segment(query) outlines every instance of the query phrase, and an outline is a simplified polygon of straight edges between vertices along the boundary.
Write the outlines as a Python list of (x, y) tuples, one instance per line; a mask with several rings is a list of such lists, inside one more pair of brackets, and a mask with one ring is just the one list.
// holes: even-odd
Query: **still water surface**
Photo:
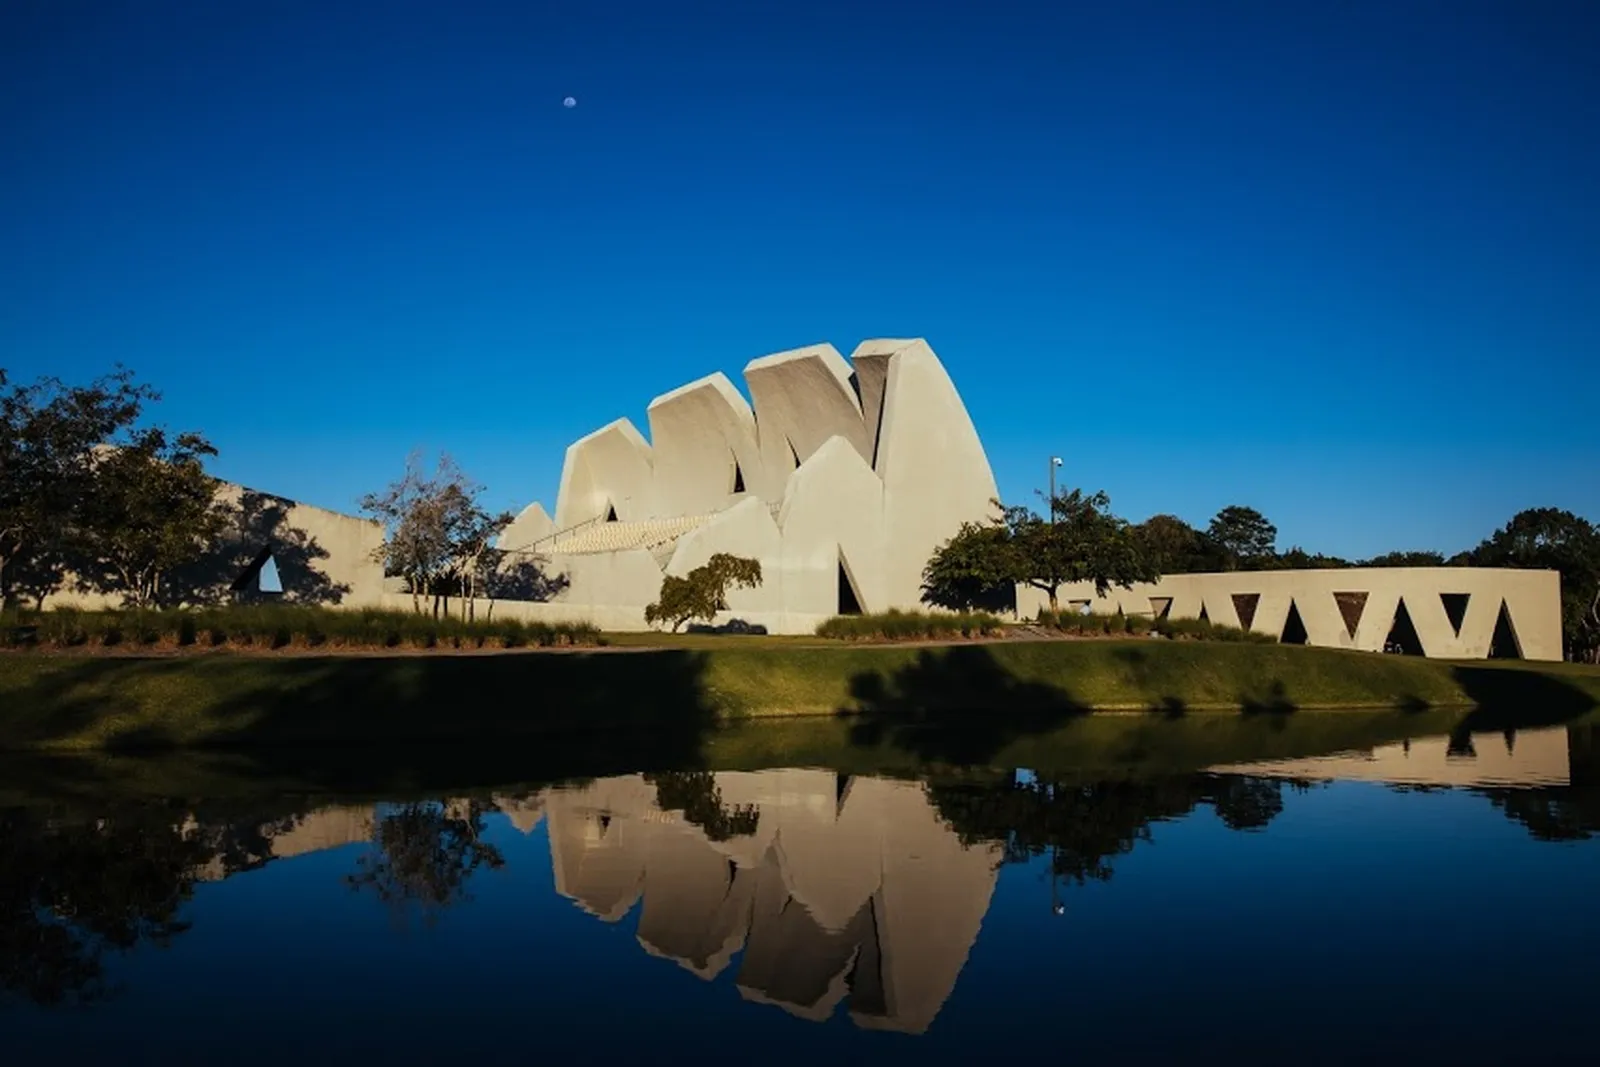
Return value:
[(4, 928), (0, 932), (0, 1062), (347, 1063), (707, 1062), (728, 1057), (778, 1063), (1059, 1061), (1513, 1063), (1592, 1055), (1600, 950), (1600, 786), (1593, 777), (1593, 727), (1417, 738), (1356, 752), (1218, 766), (1203, 773), (1099, 776), (946, 767), (903, 778), (805, 768), (615, 775), (533, 788), (358, 799), (330, 797), (17, 803), (0, 811)]

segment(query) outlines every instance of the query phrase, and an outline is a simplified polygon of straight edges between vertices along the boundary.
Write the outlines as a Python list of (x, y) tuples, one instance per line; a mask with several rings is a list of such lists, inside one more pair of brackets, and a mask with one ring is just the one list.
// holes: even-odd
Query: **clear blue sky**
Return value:
[(4, 0), (0, 19), (0, 366), (85, 380), (121, 360), (165, 392), (161, 421), (213, 437), (221, 476), (342, 510), (397, 475), (410, 449), (450, 450), (500, 507), (553, 498), (566, 443), (621, 414), (641, 425), (650, 397), (718, 368), (734, 376), (750, 357), (828, 339), (846, 353), (865, 336), (925, 336), (942, 356), (969, 405), (1006, 498), (1025, 500), (1060, 453), (1065, 483), (1105, 489), (1130, 519), (1168, 510), (1200, 524), (1226, 503), (1256, 505), (1280, 526), (1280, 543), (1353, 556), (1410, 547), (1467, 548), (1524, 506), (1559, 505), (1600, 520), (1600, 4), (1535, 2), (1069, 3), (568, 1), (487, 3)]

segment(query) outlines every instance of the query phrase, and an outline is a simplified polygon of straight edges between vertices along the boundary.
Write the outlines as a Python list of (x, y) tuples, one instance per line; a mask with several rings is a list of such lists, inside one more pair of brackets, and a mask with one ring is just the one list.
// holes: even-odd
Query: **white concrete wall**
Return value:
[[(378, 554), (383, 544), (383, 526), (374, 520), (351, 516), (224, 482), (219, 484), (216, 498), (240, 508), (238, 526), (226, 533), (214, 552), (216, 559), (203, 559), (199, 563), (215, 567), (220, 578), (211, 586), (211, 596), (222, 596), (247, 563), (269, 542), (282, 547), (279, 571), (284, 586), (282, 598), (285, 602), (308, 601), (310, 593), (322, 588), (330, 598), (318, 601), (330, 606), (362, 608), (378, 604), (384, 595), (383, 566)], [(81, 584), (78, 577), (68, 574), (59, 590), (51, 594), (45, 602), (46, 608), (112, 609), (122, 605), (121, 594), (98, 592)], [(282, 561), (303, 555), (306, 575), (299, 575)]]
[[(1087, 602), (1091, 613), (1153, 616), (1152, 600), (1171, 599), (1170, 618), (1198, 618), (1203, 608), (1211, 622), (1239, 627), (1234, 594), (1258, 594), (1260, 598), (1249, 629), (1276, 637), (1282, 634), (1292, 602), (1307, 631), (1308, 644), (1380, 652), (1403, 601), (1427, 657), (1481, 659), (1488, 655), (1500, 607), (1504, 603), (1524, 659), (1559, 661), (1562, 657), (1559, 576), (1555, 571), (1438, 567), (1434, 568), (1362, 568), (1167, 575), (1155, 583), (1143, 583), (1099, 597), (1089, 582), (1061, 586), (1057, 601), (1062, 611)], [(1350, 633), (1340, 612), (1335, 593), (1367, 593), (1356, 633)], [(1033, 618), (1047, 603), (1044, 593), (1031, 587), (1017, 587), (1018, 617)], [(1459, 634), (1451, 624), (1440, 594), (1470, 594)]]
[[(840, 561), (864, 611), (919, 607), (921, 571), (932, 551), (967, 521), (987, 518), (997, 489), (968, 414), (938, 358), (922, 340), (863, 341), (848, 363), (831, 345), (817, 345), (753, 359), (744, 371), (754, 404), (748, 404), (724, 375), (714, 374), (656, 398), (649, 408), (651, 443), (622, 419), (578, 441), (568, 449), (554, 525), (558, 532), (602, 517), (614, 506), (620, 521), (645, 523), (709, 513), (709, 520), (656, 551), (654, 575), (639, 561), (624, 568), (594, 563), (588, 550), (609, 539), (586, 533), (534, 542), (573, 583), (557, 601), (570, 608), (642, 619), (642, 606), (657, 599), (662, 573), (684, 574), (717, 551), (759, 559), (764, 569), (762, 588), (734, 593), (723, 621), (736, 617), (778, 633), (807, 633), (838, 611)], [(732, 493), (736, 463), (746, 491)]]

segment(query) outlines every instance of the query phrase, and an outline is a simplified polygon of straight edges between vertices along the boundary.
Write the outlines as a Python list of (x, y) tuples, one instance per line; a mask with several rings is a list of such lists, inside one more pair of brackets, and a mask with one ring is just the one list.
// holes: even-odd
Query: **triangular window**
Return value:
[(841, 557), (838, 564), (838, 610), (839, 615), (862, 615), (862, 608), (859, 598)]
[(604, 522), (615, 522), (619, 521), (615, 507), (613, 505), (609, 506)]
[(1206, 606), (1203, 601), (1199, 614), (1198, 621), (1210, 623), (1209, 615)]
[(284, 590), (276, 562), (275, 557), (269, 554), (258, 573), (257, 582), (258, 591), (265, 594), (282, 594)]
[(1506, 606), (1502, 600), (1491, 642), (1489, 657), (1499, 659), (1522, 659), (1522, 651)]
[(1425, 653), (1403, 599), (1398, 602), (1393, 624), (1385, 640), (1384, 651), (1423, 657)]
[(1251, 628), (1261, 595), (1253, 592), (1242, 594), (1232, 594), (1232, 600), (1240, 621), (1241, 628), (1247, 630)]
[(1284, 644), (1305, 645), (1308, 641), (1308, 635), (1299, 612), (1295, 603), (1291, 601), (1287, 618), (1280, 636), (1280, 642)]
[(1173, 598), (1167, 597), (1149, 597), (1153, 618), (1164, 619), (1169, 617)]
[(1369, 596), (1368, 592), (1334, 592), (1334, 597), (1349, 636), (1354, 639)]
[(1464, 620), (1471, 594), (1463, 593), (1440, 593), (1440, 599), (1455, 635), (1459, 637)]
[(260, 549), (251, 561), (231, 583), (230, 588), (233, 592), (279, 595), (283, 594), (283, 584), (270, 544)]
[(734, 468), (732, 492), (736, 494), (746, 492), (746, 487), (741, 466), (735, 461)]

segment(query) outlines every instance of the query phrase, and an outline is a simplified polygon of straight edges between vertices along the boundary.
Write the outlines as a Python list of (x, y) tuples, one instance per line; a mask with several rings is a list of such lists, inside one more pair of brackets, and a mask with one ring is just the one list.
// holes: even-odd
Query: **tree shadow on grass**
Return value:
[[(534, 653), (483, 655), (122, 658), (63, 658), (6, 697), (21, 714), (0, 725), (0, 747), (46, 747), (68, 741), (101, 722), (120, 717), (128, 724), (100, 742), (112, 753), (147, 752), (184, 745), (247, 749), (264, 774), (287, 769), (336, 782), (386, 759), (435, 767), (434, 777), (450, 778), (456, 769), (475, 768), (469, 777), (525, 781), (548, 756), (580, 749), (604, 771), (638, 770), (642, 766), (690, 768), (700, 765), (704, 735), (717, 727), (718, 715), (704, 688), (707, 654), (685, 650), (639, 653)], [(170, 713), (153, 702), (159, 692), (173, 691), (191, 707)], [(554, 738), (590, 738), (572, 744)]]
[(913, 662), (890, 674), (863, 672), (852, 678), (850, 689), (855, 705), (838, 713), (858, 717), (850, 732), (852, 744), (872, 747), (887, 742), (922, 759), (950, 763), (980, 763), (989, 760), (1007, 744), (1023, 736), (1048, 732), (1070, 719), (1087, 713), (1092, 709), (1055, 686), (1018, 679), (980, 645), (921, 650)]

